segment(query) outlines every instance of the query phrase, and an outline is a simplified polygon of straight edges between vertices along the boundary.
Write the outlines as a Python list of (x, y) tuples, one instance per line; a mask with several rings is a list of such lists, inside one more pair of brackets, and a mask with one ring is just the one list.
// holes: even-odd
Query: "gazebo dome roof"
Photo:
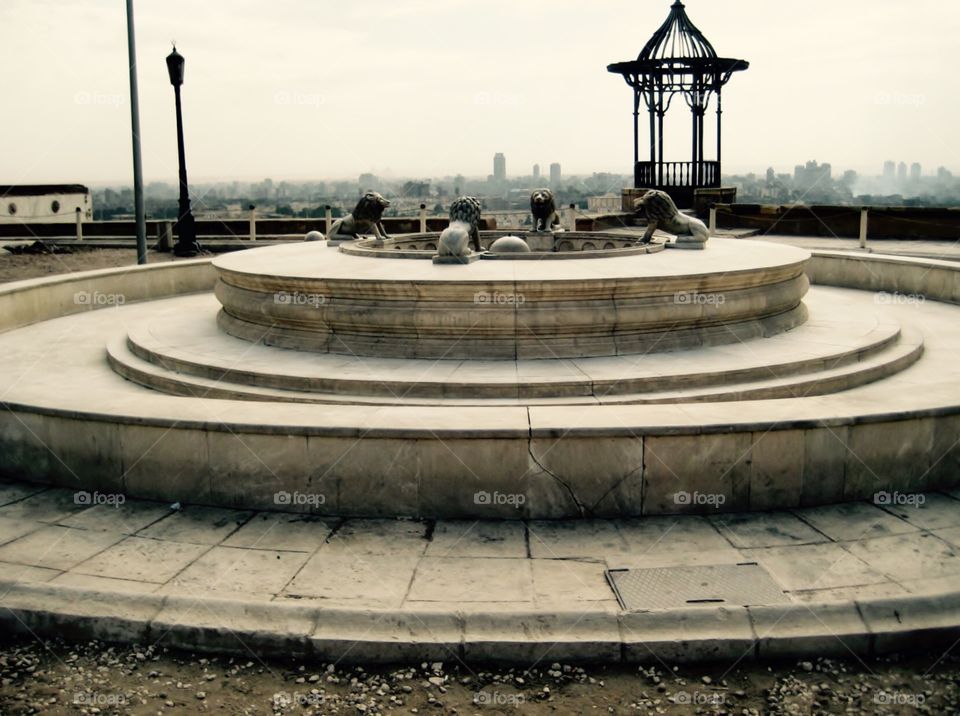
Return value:
[(681, 0), (675, 0), (667, 18), (647, 42), (637, 57), (638, 61), (673, 59), (698, 59), (717, 58), (717, 54), (713, 47), (703, 34), (690, 20), (685, 11), (685, 7)]
[(675, 0), (672, 5), (668, 17), (644, 45), (636, 59), (608, 65), (608, 71), (622, 75), (630, 86), (646, 90), (655, 82), (661, 90), (674, 91), (700, 91), (705, 87), (716, 90), (728, 81), (732, 73), (747, 69), (750, 65), (746, 60), (719, 57), (713, 46), (687, 16), (683, 2)]

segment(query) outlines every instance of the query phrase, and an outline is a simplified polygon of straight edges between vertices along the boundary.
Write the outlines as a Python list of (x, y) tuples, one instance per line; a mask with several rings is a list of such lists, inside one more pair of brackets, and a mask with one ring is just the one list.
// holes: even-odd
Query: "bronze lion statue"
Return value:
[(647, 228), (640, 242), (645, 243), (650, 242), (655, 231), (659, 228), (677, 236), (676, 245), (683, 248), (703, 248), (709, 237), (709, 231), (706, 225), (698, 219), (680, 212), (670, 196), (665, 192), (658, 190), (650, 190), (634, 201), (634, 209), (638, 212), (642, 210), (648, 222)]
[(340, 242), (356, 239), (363, 235), (372, 233), (377, 239), (386, 239), (388, 236), (382, 224), (382, 216), (385, 209), (390, 206), (390, 201), (377, 192), (368, 191), (361, 197), (352, 213), (335, 221), (331, 227), (326, 239)]
[(547, 188), (541, 188), (533, 191), (531, 194), (530, 204), (533, 217), (533, 231), (537, 232), (544, 231), (553, 231), (560, 223), (560, 219), (556, 209), (555, 197), (552, 191)]

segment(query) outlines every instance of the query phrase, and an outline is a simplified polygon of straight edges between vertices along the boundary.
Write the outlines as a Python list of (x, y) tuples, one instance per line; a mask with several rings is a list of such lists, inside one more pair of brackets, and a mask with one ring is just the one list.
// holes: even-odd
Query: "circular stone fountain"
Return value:
[[(471, 264), (434, 264), (431, 234), (344, 243), (337, 251), (318, 242), (273, 246), (178, 264), (70, 275), (2, 288), (0, 349), (30, 370), (8, 371), (0, 380), (7, 411), (0, 415), (0, 473), (152, 499), (340, 515), (500, 518), (615, 516), (785, 508), (869, 497), (879, 490), (927, 490), (960, 484), (955, 437), (960, 420), (957, 308), (946, 303), (960, 300), (960, 272), (950, 263), (808, 252), (767, 242), (712, 239), (704, 252), (681, 252), (637, 243), (629, 234), (527, 234), (530, 253), (485, 253)], [(276, 495), (298, 493), (317, 498), (278, 504)], [(882, 295), (920, 297), (913, 302), (877, 299)], [(483, 235), (485, 248), (500, 236)]]
[(659, 254), (592, 251), (583, 259), (579, 253), (507, 253), (495, 261), (478, 261), (468, 265), (440, 265), (405, 254), (402, 262), (386, 247), (360, 252), (334, 251), (318, 254), (311, 245), (298, 244), (226, 255), (213, 261), (219, 277), (215, 293), (222, 306), (218, 323), (226, 333), (246, 340), (298, 350), (371, 357), (437, 359), (550, 359), (626, 355), (722, 344), (771, 335), (799, 326), (807, 316), (801, 300), (809, 287), (804, 268), (810, 254), (802, 250), (759, 243), (717, 242), (712, 251), (689, 258), (686, 253), (668, 252)]

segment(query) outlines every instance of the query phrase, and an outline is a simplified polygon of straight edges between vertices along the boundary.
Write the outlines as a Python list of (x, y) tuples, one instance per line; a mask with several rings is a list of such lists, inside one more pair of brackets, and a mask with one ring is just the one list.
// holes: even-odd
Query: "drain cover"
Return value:
[(726, 565), (690, 566), (632, 569), (612, 569), (607, 571), (607, 577), (622, 607), (627, 610), (666, 609), (703, 604), (760, 605), (791, 602), (767, 571), (754, 562)]

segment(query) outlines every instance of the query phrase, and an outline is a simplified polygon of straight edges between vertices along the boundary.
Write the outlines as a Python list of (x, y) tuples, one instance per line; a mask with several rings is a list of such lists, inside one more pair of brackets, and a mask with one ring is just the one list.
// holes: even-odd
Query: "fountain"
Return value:
[[(260, 248), (195, 262), (64, 276), (6, 286), (0, 293), (7, 325), (0, 346), (36, 369), (4, 377), (8, 411), (2, 415), (3, 472), (62, 485), (110, 488), (130, 496), (244, 508), (277, 508), (277, 493), (319, 492), (325, 499), (281, 508), (333, 515), (498, 518), (617, 516), (785, 508), (869, 497), (880, 489), (931, 489), (960, 483), (950, 448), (960, 402), (941, 386), (957, 369), (949, 348), (926, 342), (957, 310), (946, 304), (888, 305), (864, 288), (899, 291), (918, 282), (928, 297), (954, 300), (958, 274), (951, 264), (809, 252), (775, 243), (711, 238), (703, 251), (672, 251), (673, 237), (658, 233), (647, 243), (639, 230), (628, 232), (533, 231), (519, 237), (530, 251), (488, 251), (506, 232), (477, 232), (481, 249), (470, 263), (436, 263), (438, 234), (361, 237), (331, 246), (315, 241)], [(66, 471), (45, 456), (50, 444), (72, 461)], [(483, 501), (482, 494), (515, 495), (512, 502)], [(255, 447), (253, 460), (236, 451), (236, 442)], [(67, 300), (118, 294), (124, 301)], [(683, 496), (720, 495), (709, 505)], [(52, 354), (44, 347), (55, 339), (63, 348)]]

